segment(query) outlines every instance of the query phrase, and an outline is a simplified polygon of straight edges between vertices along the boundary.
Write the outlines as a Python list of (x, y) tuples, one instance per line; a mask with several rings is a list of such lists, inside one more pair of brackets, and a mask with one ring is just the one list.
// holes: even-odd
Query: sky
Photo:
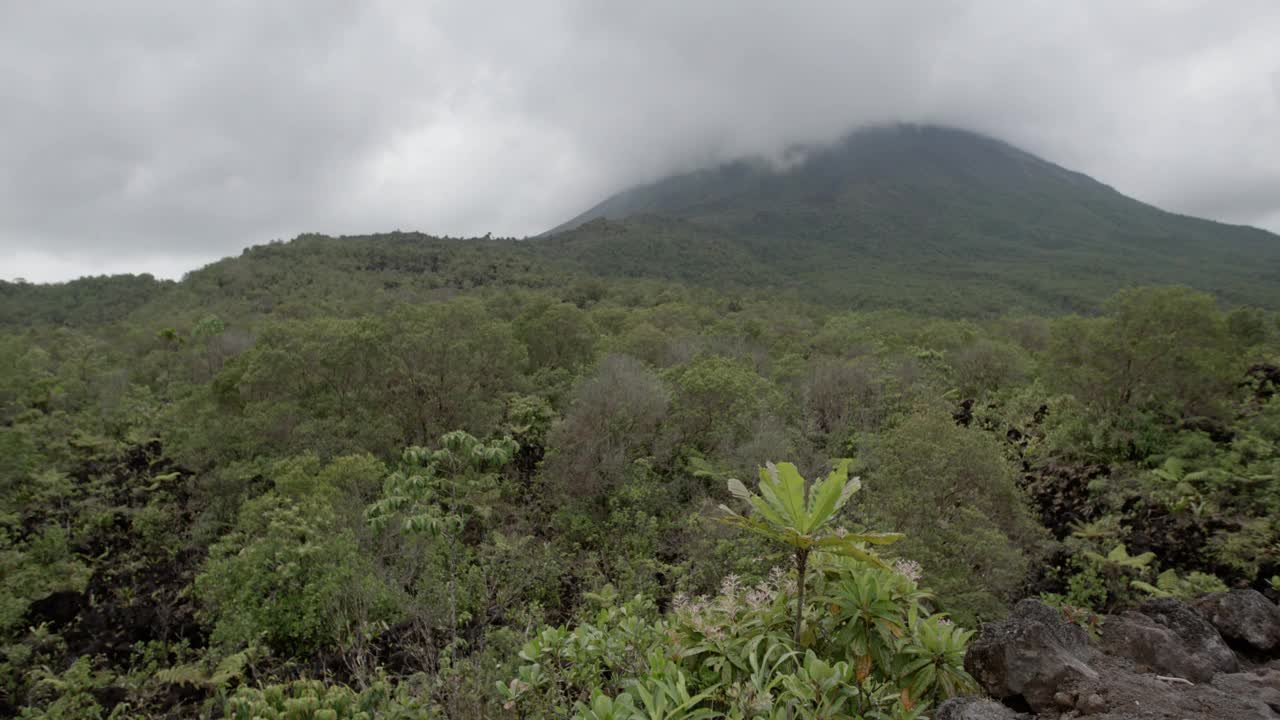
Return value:
[(1166, 209), (1280, 231), (1280, 7), (1278, 0), (1052, 0), (866, 0), (648, 0), (644, 2), (435, 0), (237, 0), (228, 2), (0, 0), (0, 278), (49, 283), (89, 274), (144, 272), (171, 278), (247, 247), (312, 231), (338, 235), (408, 229), (449, 236), (537, 234), (633, 184), (751, 154), (775, 155), (790, 144), (828, 142), (861, 125), (900, 121), (952, 125), (993, 135)]

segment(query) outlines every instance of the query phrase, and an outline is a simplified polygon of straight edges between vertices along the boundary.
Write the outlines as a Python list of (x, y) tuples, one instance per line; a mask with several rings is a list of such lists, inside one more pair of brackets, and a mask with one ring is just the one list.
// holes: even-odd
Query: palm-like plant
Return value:
[(943, 615), (934, 615), (918, 621), (913, 629), (915, 642), (904, 645), (903, 654), (908, 659), (899, 672), (911, 697), (935, 702), (977, 689), (976, 681), (963, 669), (963, 661), (968, 640), (973, 635), (973, 631), (960, 628), (945, 620)]
[(798, 645), (800, 641), (808, 559), (812, 551), (827, 552), (856, 559), (882, 567), (887, 565), (865, 545), (892, 543), (903, 536), (896, 533), (849, 533), (831, 528), (832, 520), (861, 486), (860, 478), (848, 476), (849, 459), (837, 461), (835, 469), (824, 479), (814, 482), (810, 487), (792, 463), (768, 464), (760, 470), (759, 495), (753, 493), (738, 479), (729, 479), (727, 488), (734, 496), (746, 501), (754, 510), (753, 515), (742, 515), (723, 505), (719, 506), (725, 513), (721, 521), (762, 535), (792, 547), (797, 577), (797, 596), (793, 640)]
[(459, 430), (441, 435), (439, 450), (415, 446), (407, 448), (402, 455), (403, 467), (385, 478), (382, 497), (366, 509), (366, 516), (373, 527), (383, 529), (394, 518), (401, 518), (401, 530), (408, 535), (421, 534), (443, 540), (447, 549), (449, 572), (448, 585), (450, 634), (456, 641), (458, 626), (457, 572), (463, 530), (470, 517), (484, 518), (490, 514), (489, 500), (497, 488), (498, 471), (512, 460), (518, 449), (517, 443), (509, 437), (486, 442)]

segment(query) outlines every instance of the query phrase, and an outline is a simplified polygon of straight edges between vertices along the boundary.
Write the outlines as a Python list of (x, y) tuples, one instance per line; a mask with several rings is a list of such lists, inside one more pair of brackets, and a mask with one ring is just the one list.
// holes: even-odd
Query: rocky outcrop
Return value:
[[(1255, 652), (1265, 644), (1268, 612), (1243, 593), (1222, 593), (1195, 603), (1217, 611), (1205, 617), (1191, 606), (1171, 599), (1151, 600), (1136, 609), (1107, 619), (1097, 647), (1092, 646), (1084, 630), (1067, 622), (1058, 612), (1033, 599), (1020, 602), (1007, 620), (985, 625), (966, 653), (965, 667), (994, 700), (954, 700), (939, 707), (936, 717), (942, 720), (1007, 720), (1026, 718), (1090, 717), (1099, 720), (1136, 720), (1140, 718), (1230, 718), (1234, 720), (1280, 720), (1280, 661), (1242, 671), (1243, 661), (1228, 645), (1219, 629), (1226, 628)], [(1246, 618), (1264, 624), (1250, 628), (1233, 624)]]
[(1208, 620), (1231, 646), (1245, 653), (1255, 656), (1272, 656), (1280, 653), (1280, 607), (1255, 590), (1250, 589), (1208, 594), (1192, 602), (1192, 606)]
[(970, 697), (956, 697), (943, 702), (935, 711), (933, 716), (934, 720), (1028, 720), (1030, 716), (1015, 711), (1002, 704), (989, 699)]
[(1212, 684), (1215, 688), (1232, 696), (1249, 700), (1254, 711), (1260, 714), (1259, 717), (1267, 717), (1262, 713), (1271, 712), (1280, 718), (1280, 668), (1262, 668), (1252, 672), (1219, 675), (1213, 679)]
[(1082, 628), (1064, 622), (1059, 612), (1034, 599), (1027, 599), (1018, 603), (1007, 620), (985, 625), (977, 638), (971, 643), (965, 658), (965, 668), (992, 697), (1013, 705), (1023, 705), (1036, 712), (1047, 711), (1056, 708), (1054, 696), (1063, 686), (1097, 678), (1097, 673), (1088, 665), (1093, 653), (1089, 646), (1088, 637)]
[(1102, 649), (1110, 655), (1130, 658), (1138, 665), (1162, 675), (1184, 679), (1196, 683), (1208, 682), (1215, 674), (1239, 671), (1239, 661), (1212, 624), (1192, 608), (1172, 598), (1162, 598), (1146, 602), (1137, 610), (1110, 617), (1106, 622), (1102, 640)]

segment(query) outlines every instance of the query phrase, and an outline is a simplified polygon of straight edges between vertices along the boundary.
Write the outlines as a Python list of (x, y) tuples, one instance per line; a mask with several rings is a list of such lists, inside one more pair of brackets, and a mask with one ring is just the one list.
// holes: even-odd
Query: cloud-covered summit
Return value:
[(311, 230), (332, 233), (408, 229), (451, 235), (539, 233), (625, 186), (747, 154), (776, 154), (794, 144), (828, 141), (862, 124), (901, 121), (954, 125), (994, 135), (1171, 210), (1280, 230), (1280, 6), (1271, 0), (1065, 3), (938, 0), (900, 3), (770, 2), (644, 3), (342, 2), (78, 3), (6, 3), (0, 19), (0, 276), (51, 281), (85, 273), (147, 271), (172, 276), (247, 245)]

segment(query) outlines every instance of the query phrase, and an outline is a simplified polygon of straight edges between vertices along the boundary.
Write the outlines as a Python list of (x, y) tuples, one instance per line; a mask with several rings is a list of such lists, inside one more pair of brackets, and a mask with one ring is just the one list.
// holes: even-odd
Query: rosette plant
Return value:
[(730, 493), (749, 504), (753, 511), (748, 514), (739, 514), (724, 504), (719, 507), (726, 513), (720, 518), (721, 522), (757, 533), (791, 548), (797, 576), (797, 594), (793, 638), (796, 645), (800, 642), (808, 560), (812, 552), (825, 552), (852, 558), (880, 567), (888, 566), (868, 545), (888, 544), (903, 538), (899, 533), (852, 533), (833, 527), (833, 520), (861, 485), (860, 478), (848, 476), (849, 459), (841, 459), (826, 478), (809, 484), (792, 463), (768, 464), (760, 469), (759, 494), (751, 492), (739, 479), (729, 479), (728, 486)]

